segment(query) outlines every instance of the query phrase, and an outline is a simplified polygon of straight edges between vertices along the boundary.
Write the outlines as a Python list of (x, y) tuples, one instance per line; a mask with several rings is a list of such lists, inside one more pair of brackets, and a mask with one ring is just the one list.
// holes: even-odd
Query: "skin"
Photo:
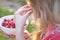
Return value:
[[(16, 29), (16, 40), (25, 40), (24, 37), (24, 27), (23, 26), (27, 19), (31, 14), (32, 13), (32, 9), (30, 8), (26, 5), (22, 7), (15, 12), (15, 17)], [(27, 14), (23, 15), (21, 15), (25, 12)], [(31, 40), (29, 37), (26, 39)], [(28, 35), (27, 33), (26, 35)]]

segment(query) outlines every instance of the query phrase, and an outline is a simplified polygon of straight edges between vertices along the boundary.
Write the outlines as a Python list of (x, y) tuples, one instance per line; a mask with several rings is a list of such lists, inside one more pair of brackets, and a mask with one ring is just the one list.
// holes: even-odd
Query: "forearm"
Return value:
[(16, 38), (16, 40), (24, 40), (24, 34), (22, 33), (18, 34), (20, 33), (17, 33)]
[[(30, 9), (27, 5), (25, 6), (24, 6), (17, 11), (15, 13), (15, 18), (16, 30), (16, 40), (24, 40), (24, 27), (23, 27), (25, 23), (27, 18), (29, 17), (32, 12), (31, 7)], [(20, 15), (24, 13), (24, 12), (26, 12), (26, 14), (24, 15)]]
[(22, 27), (22, 29), (20, 28), (16, 28), (16, 40), (24, 40), (24, 31)]
[(24, 23), (22, 22), (20, 22), (16, 21), (16, 40), (24, 40), (24, 26), (23, 28)]

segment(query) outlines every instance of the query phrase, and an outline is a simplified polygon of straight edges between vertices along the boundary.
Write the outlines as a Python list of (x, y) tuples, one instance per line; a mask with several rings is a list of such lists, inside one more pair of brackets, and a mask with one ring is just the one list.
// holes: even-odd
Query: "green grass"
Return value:
[(15, 13), (11, 11), (9, 11), (9, 10), (4, 8), (0, 6), (0, 19), (2, 16), (11, 15)]
[(29, 26), (28, 24), (27, 30), (31, 33), (36, 29), (35, 26), (35, 25), (30, 24), (30, 20), (29, 22)]
[(6, 38), (0, 31), (0, 40), (8, 40), (7, 36)]

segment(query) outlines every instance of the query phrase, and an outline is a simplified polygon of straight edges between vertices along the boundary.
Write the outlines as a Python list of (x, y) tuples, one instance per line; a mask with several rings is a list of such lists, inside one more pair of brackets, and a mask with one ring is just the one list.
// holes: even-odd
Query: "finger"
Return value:
[(30, 36), (28, 33), (24, 33), (24, 36), (25, 38), (29, 38)]
[(11, 38), (15, 38), (15, 35), (10, 34), (9, 37)]
[(27, 38), (24, 40), (31, 40), (31, 37)]
[(28, 11), (33, 9), (31, 8), (26, 8), (19, 10), (14, 13), (17, 14), (23, 14), (23, 13)]
[(21, 10), (20, 14), (24, 14), (29, 11), (33, 9), (29, 8), (24, 8), (26, 9), (22, 9), (22, 12)]
[(24, 6), (20, 8), (15, 12), (19, 11), (23, 10), (21, 9), (30, 8), (26, 5), (24, 5)]
[(28, 5), (24, 5), (23, 8), (29, 8), (29, 6)]
[(31, 15), (33, 11), (31, 10), (29, 11), (24, 15), (26, 18), (30, 16)]
[(26, 29), (24, 32), (24, 37), (25, 39), (30, 38), (31, 35), (30, 34)]
[(26, 30), (23, 32), (26, 33), (30, 35), (30, 33)]
[(20, 8), (19, 9), (29, 8), (29, 6), (27, 5), (25, 5)]

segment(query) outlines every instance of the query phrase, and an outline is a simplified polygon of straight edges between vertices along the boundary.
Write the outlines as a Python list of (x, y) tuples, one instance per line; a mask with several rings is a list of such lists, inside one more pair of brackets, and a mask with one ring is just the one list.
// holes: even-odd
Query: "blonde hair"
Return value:
[[(42, 40), (42, 39), (44, 36), (46, 34), (48, 25), (53, 25), (56, 21), (57, 18), (58, 19), (60, 20), (59, 18), (60, 14), (60, 0), (29, 0), (29, 1), (31, 5), (34, 10), (35, 18), (38, 19), (40, 18), (40, 25), (39, 26), (41, 27), (37, 27), (40, 29), (37, 29), (42, 31), (40, 32), (38, 32), (37, 35), (38, 35), (36, 40), (41, 40)], [(37, 19), (37, 21), (38, 21), (38, 20)], [(37, 23), (37, 22), (36, 21), (36, 23)], [(40, 34), (39, 35), (39, 33), (40, 33)], [(40, 39), (38, 39), (38, 38), (39, 38)], [(56, 18), (56, 19), (55, 19), (55, 18)]]

